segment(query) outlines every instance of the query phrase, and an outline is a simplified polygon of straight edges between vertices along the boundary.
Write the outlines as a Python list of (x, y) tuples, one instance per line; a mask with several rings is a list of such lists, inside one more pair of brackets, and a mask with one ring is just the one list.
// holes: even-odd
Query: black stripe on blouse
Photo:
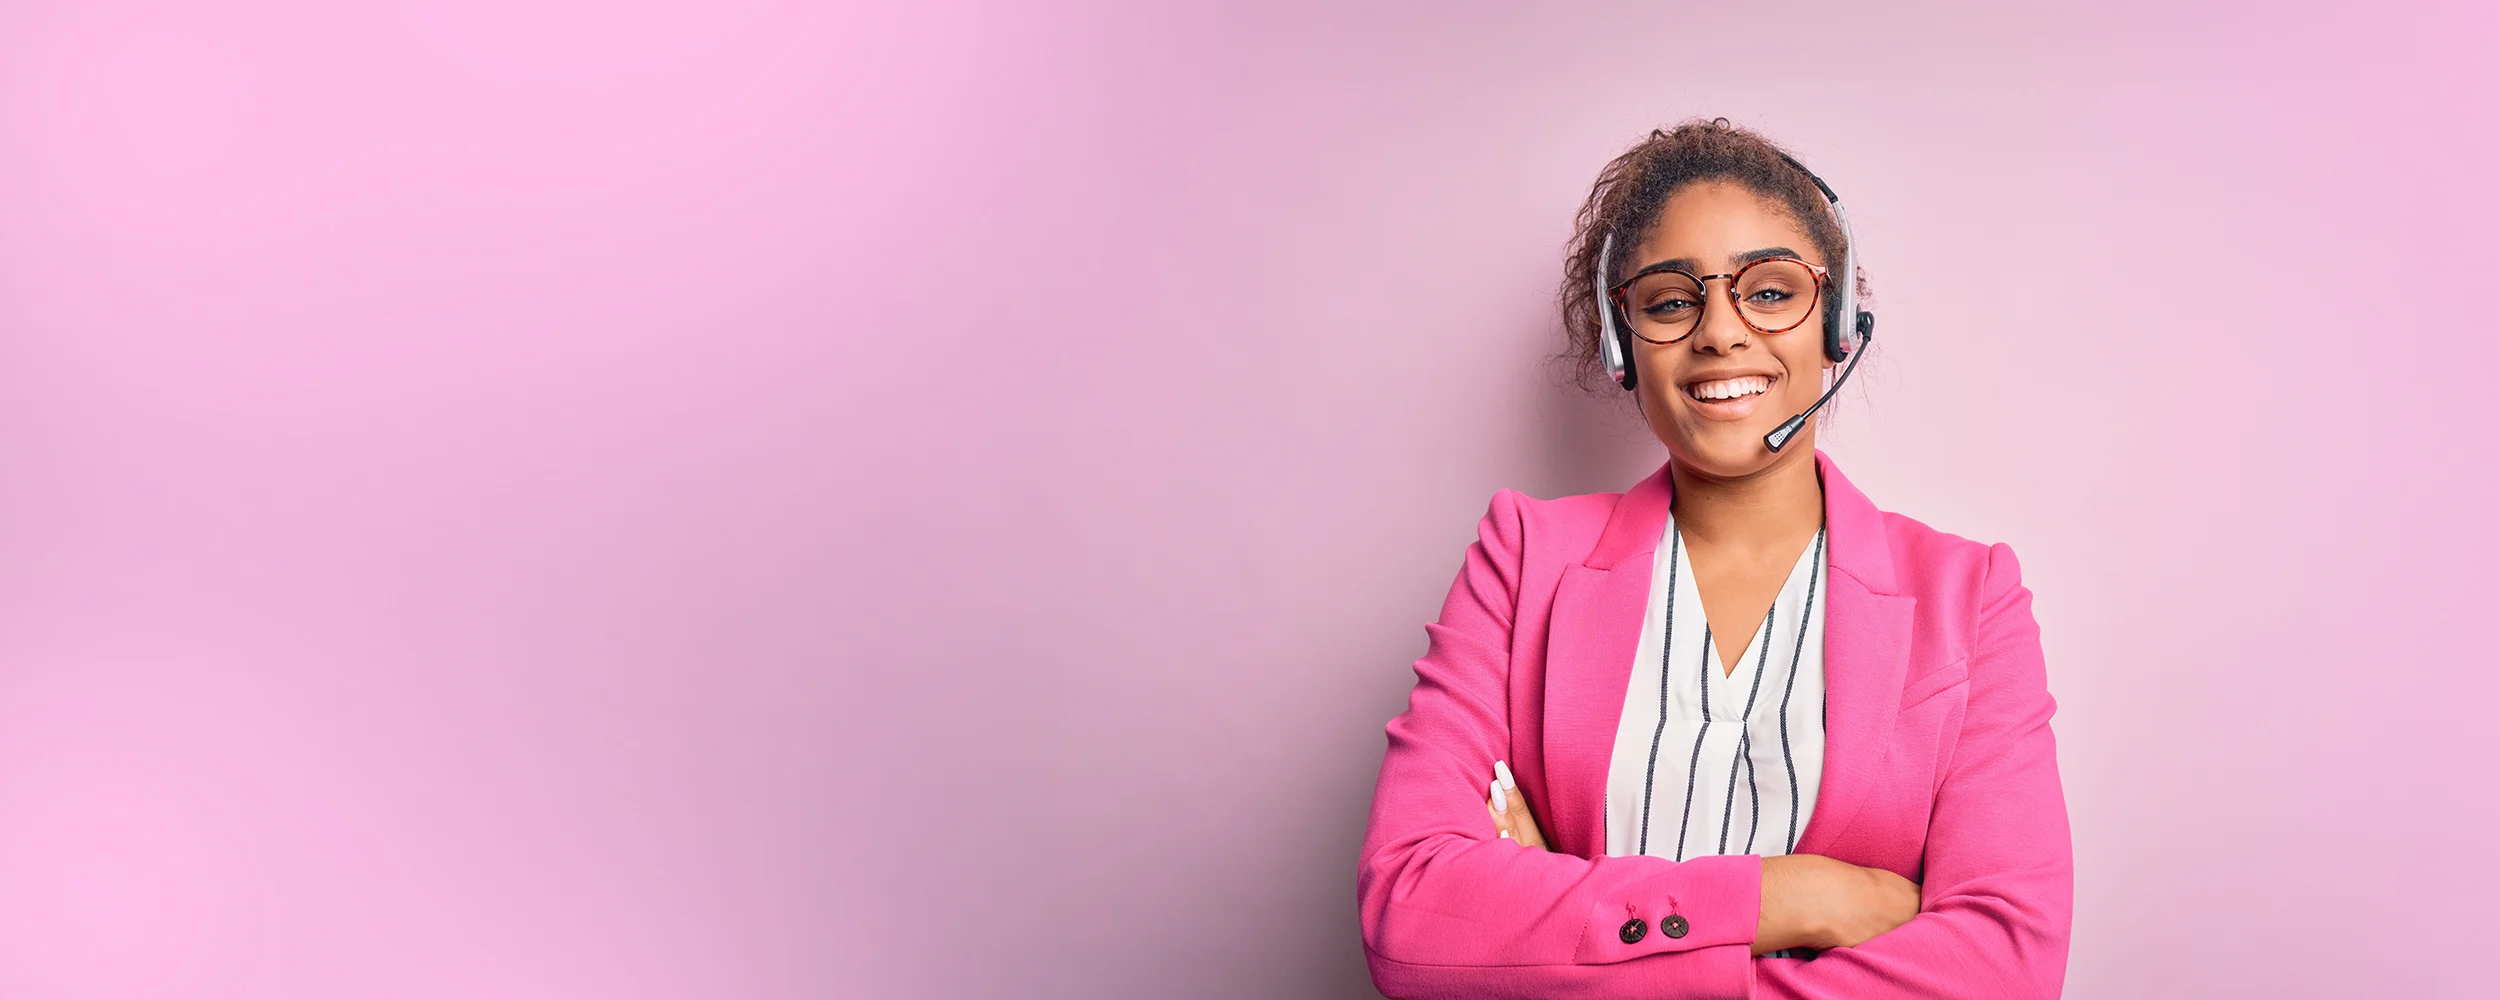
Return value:
[(1808, 628), (1811, 623), (1823, 560), (1824, 532), (1818, 531), (1804, 612), (1800, 617), (1797, 640), (1792, 656), (1790, 675), (1783, 694), (1780, 718), (1780, 727), (1783, 761), (1787, 771), (1791, 802), (1788, 824), (1787, 852), (1793, 853), (1799, 832), (1797, 826), (1801, 802), (1788, 726), (1789, 706)]
[(1667, 592), (1666, 623), (1663, 632), (1660, 684), (1660, 699), (1658, 717), (1644, 780), (1641, 821), (1637, 853), (1647, 855), (1647, 842), (1656, 764), (1667, 716), (1672, 639), (1673, 608), (1680, 565), (1680, 529), (1671, 534), (1670, 579)]

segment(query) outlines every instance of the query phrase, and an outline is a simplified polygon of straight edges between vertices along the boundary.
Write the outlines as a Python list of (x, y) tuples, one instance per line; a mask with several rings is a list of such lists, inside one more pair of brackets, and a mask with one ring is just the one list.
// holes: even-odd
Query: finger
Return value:
[(1514, 800), (1514, 811), (1511, 820), (1514, 837), (1522, 846), (1540, 849), (1547, 849), (1548, 845), (1523, 801)]
[(1497, 760), (1495, 768), (1497, 775), (1493, 785), (1506, 813), (1507, 825), (1514, 840), (1523, 846), (1543, 849), (1547, 846), (1523, 795), (1518, 792), (1517, 785), (1505, 762)]
[(1507, 804), (1505, 794), (1496, 780), (1489, 788), (1487, 810), (1496, 825), (1498, 839), (1514, 839), (1509, 814), (1505, 811)]
[(1496, 785), (1504, 789), (1508, 803), (1508, 820), (1513, 839), (1523, 846), (1545, 849), (1546, 844), (1523, 795), (1519, 793), (1516, 781), (1504, 761), (1496, 760)]

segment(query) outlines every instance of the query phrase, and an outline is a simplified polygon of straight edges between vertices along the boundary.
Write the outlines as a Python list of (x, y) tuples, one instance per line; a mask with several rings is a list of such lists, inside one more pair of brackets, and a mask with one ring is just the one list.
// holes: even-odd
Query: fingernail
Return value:
[(1499, 782), (1504, 789), (1516, 789), (1516, 782), (1504, 761), (1497, 760), (1495, 767)]
[(1509, 839), (1510, 835), (1507, 830), (1499, 831), (1499, 837), (1502, 839)]
[(1508, 810), (1507, 796), (1501, 784), (1498, 780), (1490, 784), (1491, 799), (1496, 812), (1506, 814)]

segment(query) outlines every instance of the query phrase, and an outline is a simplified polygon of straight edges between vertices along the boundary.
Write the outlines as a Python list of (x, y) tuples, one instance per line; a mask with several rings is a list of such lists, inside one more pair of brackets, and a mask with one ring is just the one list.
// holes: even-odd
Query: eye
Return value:
[(1646, 315), (1661, 319), (1670, 319), (1678, 317), (1698, 306), (1697, 301), (1679, 294), (1665, 296), (1641, 309)]
[(1794, 293), (1782, 288), (1763, 288), (1757, 290), (1750, 296), (1748, 300), (1768, 305), (1773, 305), (1786, 302), (1794, 298)]

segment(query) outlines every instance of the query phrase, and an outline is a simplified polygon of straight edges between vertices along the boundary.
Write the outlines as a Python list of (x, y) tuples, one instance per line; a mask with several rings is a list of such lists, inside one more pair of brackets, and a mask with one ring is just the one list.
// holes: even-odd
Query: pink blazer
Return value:
[[(1825, 624), (1826, 754), (1816, 803), (1796, 848), (1920, 881), (1922, 910), (1912, 921), (1863, 943), (1806, 959), (1751, 956), (1759, 913), (1761, 856), (1605, 857), (1602, 791), (1672, 488), (1666, 466), (1625, 491), (1538, 500), (1507, 489), (1495, 493), (1419, 661), (1407, 710), (1392, 719), (1356, 880), (1363, 940), (1374, 983), (1389, 997), (2053, 998), (2062, 990), (2072, 908), (2071, 837), (2050, 723), (2054, 710), (2031, 600), (2010, 547), (1971, 541), (1877, 509), (1819, 450), (1815, 457), (1825, 492), (1830, 576)], [(1496, 758), (1506, 760), (1553, 849), (1537, 852), (1500, 839), (1483, 802)], [(1688, 932), (1673, 938), (1659, 929), (1672, 912), (1686, 917)], [(1627, 944), (1624, 925), (1637, 916), (1652, 930)]]

